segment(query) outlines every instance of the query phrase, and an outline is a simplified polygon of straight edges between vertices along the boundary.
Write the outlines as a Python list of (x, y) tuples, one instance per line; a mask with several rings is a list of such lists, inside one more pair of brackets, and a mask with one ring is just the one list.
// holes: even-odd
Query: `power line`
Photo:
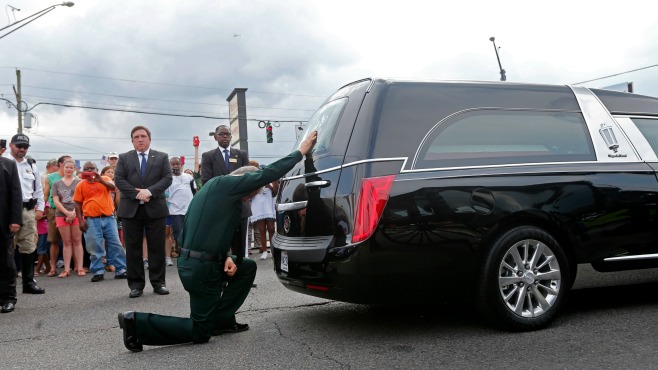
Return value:
[[(162, 99), (141, 97), (109, 94), (97, 93), (62, 89), (42, 87), (29, 85), (23, 85), (23, 87), (28, 87), (38, 89), (54, 91), (67, 92), (99, 96), (137, 100), (144, 100), (171, 103), (191, 104), (196, 105), (219, 106), (226, 107), (225, 103), (220, 104), (218, 103), (208, 103), (189, 101), (185, 101)], [(314, 109), (283, 108), (272, 107), (244, 106), (245, 108), (260, 109), (285, 110), (314, 112)]]
[[(153, 112), (127, 109), (117, 109), (98, 107), (69, 104), (64, 104), (44, 102), (41, 102), (24, 111), (28, 112), (40, 105), (48, 105), (72, 108), (78, 108), (96, 110), (119, 112), (151, 115), (166, 116), (190, 118), (201, 118), (217, 120), (230, 120), (230, 117), (223, 117), (199, 115), (188, 115), (168, 113)], [(273, 120), (265, 118), (251, 118), (246, 121), (258, 121), (267, 120), (280, 123), (291, 122), (299, 123), (308, 121), (302, 119), (288, 120)]]
[[(232, 91), (235, 89), (202, 86), (198, 86), (178, 84), (166, 83), (147, 81), (128, 79), (106, 77), (89, 75), (77, 74), (63, 72), (19, 67), (0, 67), (4, 69), (17, 69), (64, 75), (88, 78), (126, 82), (165, 86), (180, 87), (201, 89), (223, 91)], [(250, 93), (264, 94), (275, 95), (320, 98), (325, 98), (327, 97), (305, 94), (292, 94), (250, 90)]]
[[(32, 95), (28, 95), (22, 94), (23, 101), (27, 101), (33, 98), (46, 99), (53, 101), (62, 101), (66, 102), (71, 100), (46, 96)], [(209, 113), (211, 114), (215, 112), (194, 110), (176, 109), (158, 108), (158, 111), (171, 112), (186, 112), (205, 113)], [(102, 107), (134, 107), (130, 105), (116, 104), (104, 103), (89, 101), (82, 100), (82, 102), (85, 102), (98, 105)], [(296, 119), (300, 117), (285, 116), (269, 115), (267, 116), (271, 118), (284, 119)], [(46, 103), (50, 101), (48, 101), (40, 103)]]
[(600, 80), (625, 74), (642, 70), (658, 66), (658, 64), (653, 64), (655, 65), (652, 65), (635, 69), (610, 75), (585, 81), (575, 83), (572, 85), (577, 85), (581, 84)]

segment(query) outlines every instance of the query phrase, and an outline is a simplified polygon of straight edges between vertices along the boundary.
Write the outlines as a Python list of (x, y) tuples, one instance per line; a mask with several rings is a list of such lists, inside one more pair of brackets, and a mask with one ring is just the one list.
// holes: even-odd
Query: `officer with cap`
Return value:
[(23, 210), (22, 211), (22, 226), (15, 236), (15, 243), (19, 249), (22, 274), (23, 293), (34, 294), (42, 294), (46, 291), (37, 285), (34, 279), (34, 268), (36, 244), (35, 241), (36, 229), (36, 220), (42, 218), (45, 205), (43, 190), (38, 169), (34, 161), (26, 156), (30, 145), (29, 141), (29, 137), (23, 134), (17, 134), (12, 137), (10, 144), (10, 159), (13, 159), (16, 163), (21, 184)]

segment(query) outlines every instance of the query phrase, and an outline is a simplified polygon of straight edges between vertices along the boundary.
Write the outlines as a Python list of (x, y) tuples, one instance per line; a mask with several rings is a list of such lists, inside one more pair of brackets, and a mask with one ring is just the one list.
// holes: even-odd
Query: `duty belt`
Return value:
[(204, 252), (194, 251), (184, 248), (179, 248), (181, 257), (182, 256), (187, 256), (191, 258), (197, 259), (201, 259), (209, 261), (223, 261), (223, 256), (217, 255), (212, 254)]
[(33, 198), (34, 199), (30, 199), (26, 202), (23, 202), (23, 208), (30, 210), (34, 208), (36, 205), (37, 204), (37, 200)]

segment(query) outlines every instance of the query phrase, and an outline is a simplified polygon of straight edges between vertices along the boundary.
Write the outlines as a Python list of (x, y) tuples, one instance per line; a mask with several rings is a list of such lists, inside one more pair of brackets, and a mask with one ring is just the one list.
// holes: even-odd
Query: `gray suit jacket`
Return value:
[(247, 166), (249, 162), (248, 153), (245, 151), (231, 148), (229, 155), (229, 170), (227, 173), (223, 153), (218, 148), (209, 151), (202, 154), (201, 173), (202, 185), (212, 178), (217, 176), (226, 175), (240, 167)]
[(134, 217), (140, 202), (136, 199), (137, 193), (136, 188), (147, 189), (151, 192), (152, 196), (151, 200), (145, 203), (145, 209), (149, 217), (156, 218), (165, 217), (169, 214), (165, 196), (165, 190), (172, 184), (172, 174), (167, 153), (161, 152), (151, 149), (147, 161), (147, 168), (145, 178), (141, 177), (141, 167), (137, 152), (133, 150), (119, 155), (119, 159), (115, 172), (115, 184), (120, 191), (120, 202), (117, 215), (122, 218), (130, 218)]

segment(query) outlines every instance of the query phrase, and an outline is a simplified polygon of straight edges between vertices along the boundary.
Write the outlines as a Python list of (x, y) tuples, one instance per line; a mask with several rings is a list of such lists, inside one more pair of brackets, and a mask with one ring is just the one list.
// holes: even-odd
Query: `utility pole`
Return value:
[(16, 96), (17, 101), (18, 121), (18, 126), (17, 133), (21, 135), (23, 127), (22, 116), (22, 112), (21, 107), (22, 103), (21, 90), (21, 74), (19, 69), (16, 70), (17, 82), (17, 87), (18, 88), (14, 87), (14, 91)]

